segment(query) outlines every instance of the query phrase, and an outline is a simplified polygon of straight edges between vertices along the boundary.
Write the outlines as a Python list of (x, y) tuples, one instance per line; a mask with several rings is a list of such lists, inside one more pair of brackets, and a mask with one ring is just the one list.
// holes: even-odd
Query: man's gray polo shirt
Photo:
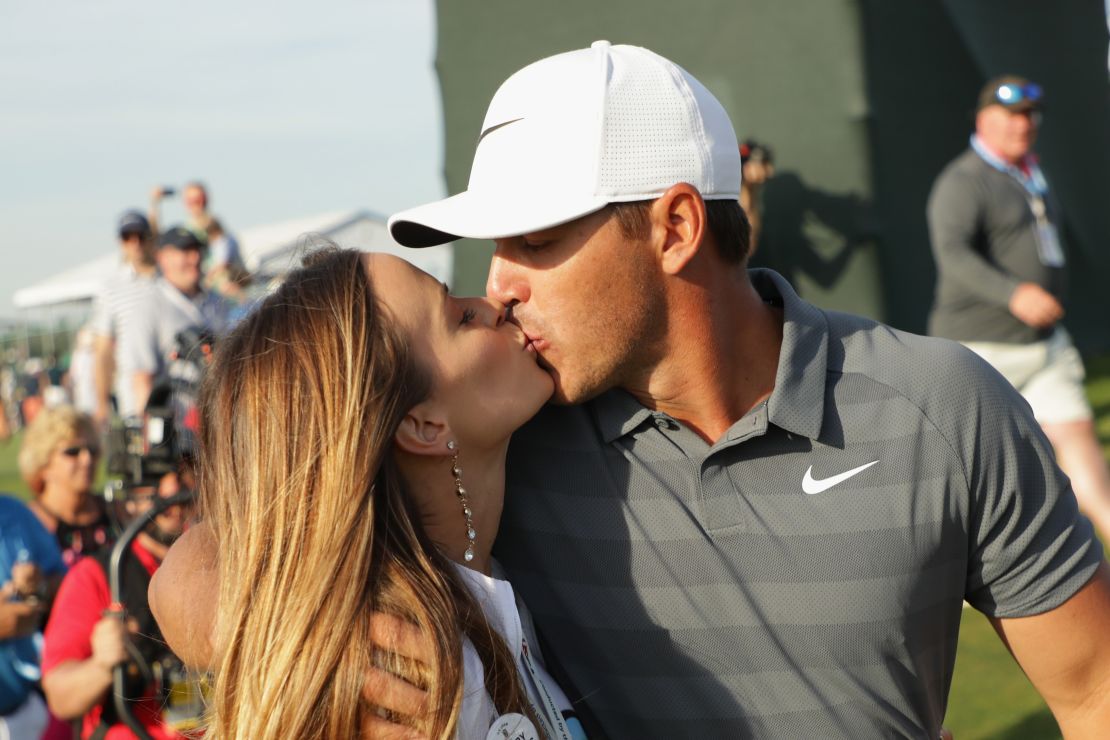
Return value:
[(547, 407), (512, 440), (505, 514), (496, 553), (527, 603), (546, 642), (546, 654), (572, 696), (610, 737), (937, 737), (946, 707), (963, 599), (992, 616), (1027, 616), (1058, 606), (1090, 579), (1102, 555), (1026, 403), (999, 375), (967, 350), (951, 342), (907, 334), (866, 319), (819, 309), (800, 300), (783, 278), (771, 271), (751, 271), (763, 299), (784, 307), (784, 334), (774, 392), (712, 447), (666, 415), (651, 412), (619, 390), (579, 407)]

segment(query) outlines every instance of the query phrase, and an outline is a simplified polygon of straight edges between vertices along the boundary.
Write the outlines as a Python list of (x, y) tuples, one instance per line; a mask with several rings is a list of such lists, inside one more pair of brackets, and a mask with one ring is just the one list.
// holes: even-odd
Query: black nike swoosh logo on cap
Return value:
[(481, 132), (478, 141), (478, 143), (489, 134), (494, 131), (510, 124), (523, 120), (523, 117), (514, 119), (497, 124), (488, 128)]

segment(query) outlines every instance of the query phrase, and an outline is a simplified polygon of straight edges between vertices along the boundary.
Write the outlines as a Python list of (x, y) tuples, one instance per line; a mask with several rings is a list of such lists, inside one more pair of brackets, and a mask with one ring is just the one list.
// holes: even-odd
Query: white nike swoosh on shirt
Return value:
[(825, 491), (854, 476), (879, 462), (879, 459), (831, 477), (819, 480), (812, 477), (812, 465), (806, 470), (802, 483), (803, 492), (809, 495), (817, 494)]

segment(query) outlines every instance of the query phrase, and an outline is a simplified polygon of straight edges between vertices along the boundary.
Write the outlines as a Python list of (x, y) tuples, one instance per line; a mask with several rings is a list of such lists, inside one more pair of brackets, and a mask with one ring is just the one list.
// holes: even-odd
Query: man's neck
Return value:
[(770, 396), (774, 386), (782, 337), (783, 316), (781, 310), (765, 304), (744, 273), (732, 279), (712, 280), (707, 289), (689, 288), (678, 296), (671, 334), (664, 359), (637, 383), (624, 387), (646, 407), (666, 413), (681, 422), (711, 444), (720, 439), (734, 423)]
[(1024, 155), (1015, 159), (1004, 155), (1000, 150), (993, 146), (985, 139), (981, 135), (976, 134), (976, 140), (982, 149), (998, 160), (1007, 164), (1013, 167), (1022, 167), (1027, 155)]
[(195, 298), (201, 293), (201, 289), (199, 285), (189, 286), (184, 287), (173, 282), (167, 279), (166, 282), (169, 286), (173, 288), (190, 300)]

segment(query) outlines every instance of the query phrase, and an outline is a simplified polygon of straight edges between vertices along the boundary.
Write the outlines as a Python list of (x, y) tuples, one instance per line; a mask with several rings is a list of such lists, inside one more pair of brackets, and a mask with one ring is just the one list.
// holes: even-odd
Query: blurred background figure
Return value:
[(73, 404), (80, 412), (91, 415), (95, 414), (98, 406), (95, 370), (96, 359), (95, 346), (95, 337), (91, 325), (87, 324), (77, 331), (66, 378), (67, 390)]
[(773, 157), (770, 148), (752, 139), (747, 139), (739, 144), (742, 174), (740, 196), (740, 203), (748, 218), (751, 227), (750, 248), (749, 254), (755, 254), (762, 229), (762, 193), (764, 184), (774, 173)]
[(244, 289), (250, 279), (241, 255), (238, 242), (234, 236), (225, 231), (220, 221), (214, 217), (209, 219), (206, 229), (207, 251), (202, 263), (203, 283), (206, 289), (215, 291), (238, 304), (242, 303), (245, 299)]
[[(63, 720), (81, 720), (81, 737), (129, 738), (134, 736), (115, 711), (110, 691), (116, 666), (133, 660), (137, 670), (128, 674), (126, 696), (135, 718), (154, 740), (184, 737), (173, 730), (164, 719), (164, 712), (175, 703), (174, 684), (168, 671), (180, 666), (166, 647), (145, 599), (150, 578), (162, 561), (170, 545), (184, 532), (193, 507), (174, 505), (157, 515), (133, 542), (122, 572), (122, 609), (111, 601), (107, 575), (112, 548), (103, 547), (73, 567), (64, 577), (46, 628), (42, 665), (42, 686), (52, 712)], [(171, 497), (182, 490), (183, 478), (171, 471), (150, 482), (127, 489), (125, 509), (129, 519), (149, 511), (157, 497)]]
[(144, 408), (157, 379), (166, 369), (178, 345), (178, 336), (188, 330), (197, 330), (215, 338), (227, 329), (231, 305), (221, 294), (203, 288), (201, 266), (204, 244), (185, 226), (174, 226), (161, 235), (156, 258), (160, 273), (138, 309), (133, 340), (127, 342), (127, 365), (132, 371), (131, 377), (135, 403), (138, 409)]
[[(208, 210), (209, 196), (206, 186), (199, 181), (190, 181), (181, 190), (182, 205), (186, 213), (185, 227), (194, 233), (202, 245), (207, 243), (207, 229), (212, 217)], [(161, 233), (161, 203), (166, 198), (178, 194), (175, 188), (166, 186), (155, 186), (151, 191), (151, 202), (147, 218), (155, 234)]]
[(1083, 386), (1084, 368), (1079, 354), (1061, 323), (1065, 313), (1062, 303), (1066, 280), (1066, 260), (1059, 235), (1060, 211), (1032, 150), (1041, 120), (1042, 87), (1019, 76), (1003, 76), (990, 80), (981, 91), (970, 147), (943, 170), (934, 185), (927, 206), (928, 226), (938, 274), (935, 298), (929, 322), (929, 333), (962, 342), (998, 369), (1025, 397), (1055, 450), (1060, 467), (1069, 476), (1081, 507), (1098, 529), (1104, 542), (1110, 541), (1110, 474), (1095, 432), (1093, 414)]
[(99, 453), (98, 434), (92, 419), (70, 405), (42, 409), (26, 430), (19, 453), (19, 469), (33, 496), (28, 507), (57, 542), (65, 566), (70, 567), (84, 554), (108, 542), (110, 533), (109, 522), (101, 499), (91, 493)]
[(128, 210), (119, 218), (117, 233), (119, 237), (121, 262), (120, 269), (106, 284), (94, 301), (89, 326), (93, 335), (95, 360), (93, 374), (96, 398), (93, 417), (102, 428), (113, 414), (113, 394), (115, 399), (115, 409), (121, 417), (137, 415), (142, 408), (135, 403), (131, 380), (130, 354), (126, 350), (135, 326), (136, 312), (153, 285), (157, 270), (155, 263), (153, 233), (147, 217), (135, 210)]
[[(190, 181), (181, 190), (182, 204), (186, 212), (185, 228), (192, 232), (205, 250), (202, 261), (203, 285), (206, 290), (215, 291), (239, 304), (244, 300), (243, 289), (247, 281), (247, 271), (240, 253), (238, 241), (209, 210), (210, 197), (206, 186), (198, 181)], [(176, 191), (172, 187), (156, 186), (151, 192), (150, 222), (155, 233), (159, 233), (161, 203), (164, 198), (174, 195)]]
[(0, 737), (38, 739), (45, 729), (49, 719), (46, 708), (36, 689), (40, 674), (41, 631), (47, 610), (64, 572), (64, 566), (54, 538), (24, 504), (11, 497), (0, 495)]
[(65, 378), (67, 371), (67, 362), (59, 359), (56, 355), (50, 355), (45, 359), (44, 376), (47, 382), (42, 392), (44, 405), (48, 407), (60, 406), (72, 402), (65, 384)]

